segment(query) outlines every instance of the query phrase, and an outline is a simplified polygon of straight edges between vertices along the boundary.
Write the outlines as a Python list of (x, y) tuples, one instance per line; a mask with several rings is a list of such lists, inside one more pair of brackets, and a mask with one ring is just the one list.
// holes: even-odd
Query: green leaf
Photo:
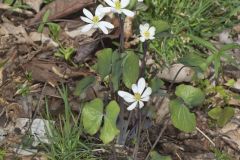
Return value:
[(139, 76), (139, 57), (135, 54), (132, 52), (128, 52), (127, 55), (124, 60), (123, 65), (123, 81), (126, 86), (126, 87), (131, 88), (132, 84), (134, 84), (137, 80)]
[(234, 79), (230, 79), (230, 81), (229, 79), (225, 85), (231, 87), (233, 87), (236, 82)]
[(206, 59), (202, 58), (202, 57), (196, 54), (188, 54), (186, 55), (181, 58), (180, 59), (179, 61), (185, 65), (191, 67), (198, 67), (203, 72), (207, 69), (208, 65), (206, 62)]
[(84, 131), (89, 134), (92, 135), (96, 134), (96, 133), (99, 129), (101, 125), (102, 121), (103, 113), (103, 103), (101, 99), (97, 98), (93, 100), (92, 101), (85, 104), (82, 111), (82, 119)]
[(226, 124), (228, 123), (226, 122), (230, 122), (229, 121), (234, 115), (234, 108), (230, 107), (224, 107), (224, 109), (223, 109), (221, 114), (220, 115), (219, 119), (217, 121), (218, 126), (221, 127), (222, 127)]
[(55, 23), (50, 22), (46, 24), (48, 25), (52, 38), (57, 41), (59, 37), (59, 34), (61, 29), (60, 25), (59, 25)]
[(196, 124), (196, 118), (194, 114), (190, 112), (188, 108), (183, 104), (182, 105), (181, 101), (176, 99), (177, 100), (174, 100), (170, 101), (170, 107), (171, 119), (174, 126), (180, 130), (186, 132), (191, 132), (195, 130)]
[(93, 84), (96, 80), (94, 76), (89, 76), (84, 78), (78, 82), (77, 81), (77, 85), (74, 92), (74, 95), (80, 96), (87, 88)]
[(196, 43), (202, 45), (204, 47), (205, 47), (213, 52), (214, 53), (219, 51), (214, 47), (214, 45), (206, 40), (202, 39), (202, 38), (191, 35), (188, 35), (191, 39), (192, 40)]
[(169, 25), (166, 21), (160, 20), (152, 20), (151, 23), (151, 25), (155, 27), (156, 28), (156, 32), (159, 33), (167, 30), (171, 27)]
[(114, 91), (117, 91), (119, 88), (120, 79), (122, 72), (122, 66), (121, 68), (122, 61), (120, 57), (120, 54), (116, 53), (118, 52), (113, 52), (112, 59), (112, 71), (111, 76), (112, 76), (111, 78), (113, 86)]
[(150, 83), (150, 88), (151, 86), (152, 90), (153, 93), (158, 91), (160, 88), (161, 87), (165, 84), (164, 83), (160, 78), (156, 78), (156, 77), (152, 79)]
[(137, 4), (138, 0), (130, 0), (130, 2), (126, 8), (130, 10), (133, 10), (131, 9), (135, 8), (136, 4)]
[(219, 52), (220, 52), (220, 54), (227, 51), (234, 49), (240, 49), (240, 45), (239, 44), (235, 44), (233, 43), (231, 44), (227, 44), (222, 47), (221, 48)]
[(47, 10), (44, 14), (42, 20), (43, 23), (46, 23), (48, 20), (50, 14), (50, 10)]
[(111, 48), (107, 48), (102, 50), (101, 50), (97, 52), (97, 71), (100, 75), (102, 79), (106, 77), (106, 76), (110, 74), (111, 70), (112, 58), (112, 50)]
[(44, 25), (46, 24), (42, 23), (39, 25), (37, 32), (38, 31), (40, 33), (42, 33), (44, 28)]
[(120, 108), (116, 101), (112, 101), (107, 105), (106, 109), (106, 113), (104, 117), (104, 123), (103, 127), (100, 132), (100, 139), (104, 142), (102, 143), (107, 144), (109, 143), (114, 139), (116, 135), (118, 135), (120, 131), (119, 130), (116, 125), (116, 123), (120, 110)]
[(153, 151), (150, 153), (151, 160), (171, 160), (173, 159), (169, 156), (163, 156), (158, 153), (159, 152)]
[(216, 107), (212, 109), (208, 112), (208, 116), (215, 120), (218, 120), (222, 112), (222, 108), (218, 107)]
[(223, 127), (234, 115), (234, 108), (230, 107), (226, 107), (223, 109), (219, 107), (218, 107), (211, 109), (208, 113), (208, 114), (212, 119), (217, 120), (217, 123), (219, 127)]
[(181, 84), (182, 85), (177, 86), (175, 93), (177, 96), (182, 98), (187, 105), (191, 108), (195, 106), (201, 105), (205, 99), (205, 96), (201, 89), (193, 87), (193, 86)]
[(41, 33), (42, 33), (46, 22), (48, 21), (48, 18), (50, 14), (50, 10), (47, 10), (44, 14), (42, 20), (42, 22), (40, 24), (38, 28), (38, 32)]

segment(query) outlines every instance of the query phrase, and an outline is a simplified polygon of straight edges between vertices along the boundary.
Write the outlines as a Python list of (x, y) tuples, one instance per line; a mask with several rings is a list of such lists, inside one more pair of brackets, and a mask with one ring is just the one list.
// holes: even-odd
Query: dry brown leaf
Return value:
[(66, 78), (79, 77), (86, 76), (90, 74), (88, 71), (76, 70), (74, 70), (67, 66), (68, 65), (64, 63), (60, 63), (63, 65), (56, 65), (58, 64), (57, 62), (40, 60), (36, 59), (32, 59), (31, 61), (23, 65), (23, 69), (28, 72), (31, 73), (32, 73), (32, 79), (39, 82), (47, 82), (51, 85), (54, 86), (56, 86), (58, 82), (64, 82)]
[(85, 41), (78, 45), (77, 52), (75, 56), (74, 55), (74, 60), (77, 62), (82, 62), (88, 58), (98, 46), (99, 42), (99, 40), (95, 40), (91, 38), (88, 42), (86, 41)]
[[(239, 123), (240, 119), (240, 111), (239, 109), (235, 109), (235, 114), (234, 116), (229, 123), (226, 124), (220, 131), (221, 134), (225, 136), (221, 138), (223, 138), (226, 141), (231, 145), (231, 144), (236, 144), (237, 146), (237, 150), (240, 150), (240, 127), (239, 129), (240, 125)], [(232, 145), (233, 146), (235, 145)]]
[(55, 19), (64, 17), (76, 12), (80, 11), (80, 10), (88, 5), (94, 4), (94, 0), (57, 0), (53, 2), (44, 7), (34, 18), (30, 20), (29, 25), (32, 25), (37, 22), (41, 21), (42, 18), (46, 11), (50, 10), (50, 13), (49, 20), (53, 20)]
[(124, 27), (124, 36), (126, 41), (128, 41), (133, 35), (132, 27), (133, 25), (133, 18), (131, 17), (127, 17), (125, 18)]
[(13, 103), (9, 104), (6, 108), (6, 117), (8, 121), (13, 122), (15, 123), (17, 119), (18, 118), (22, 116), (23, 112), (22, 106), (17, 103)]
[(23, 0), (23, 2), (27, 4), (33, 9), (37, 12), (39, 12), (41, 4), (43, 3), (43, 0)]

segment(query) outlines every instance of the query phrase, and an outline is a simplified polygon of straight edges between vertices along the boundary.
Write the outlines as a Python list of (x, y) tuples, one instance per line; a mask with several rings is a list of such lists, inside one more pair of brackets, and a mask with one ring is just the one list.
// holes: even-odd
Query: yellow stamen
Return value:
[(150, 35), (149, 31), (148, 31), (144, 32), (145, 39), (146, 37), (147, 39), (151, 36)]
[(118, 0), (116, 0), (115, 3), (115, 8), (116, 10), (120, 10), (121, 8), (121, 2)]
[(137, 93), (136, 94), (135, 92), (134, 97), (136, 101), (140, 101), (141, 99), (141, 94)]
[(99, 17), (98, 16), (94, 16), (92, 20), (94, 24), (98, 23), (99, 21)]

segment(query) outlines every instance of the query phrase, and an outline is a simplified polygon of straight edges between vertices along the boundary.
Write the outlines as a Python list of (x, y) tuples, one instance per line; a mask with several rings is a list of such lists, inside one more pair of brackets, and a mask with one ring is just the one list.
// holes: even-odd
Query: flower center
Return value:
[(141, 94), (137, 93), (136, 94), (135, 92), (134, 97), (136, 101), (140, 101), (141, 99)]
[(115, 8), (116, 10), (120, 10), (121, 8), (121, 2), (118, 0), (116, 0), (115, 3)]
[(94, 24), (98, 23), (99, 21), (99, 17), (98, 16), (94, 16), (92, 20)]
[(150, 32), (149, 31), (145, 31), (144, 34), (145, 38), (149, 39), (150, 35)]

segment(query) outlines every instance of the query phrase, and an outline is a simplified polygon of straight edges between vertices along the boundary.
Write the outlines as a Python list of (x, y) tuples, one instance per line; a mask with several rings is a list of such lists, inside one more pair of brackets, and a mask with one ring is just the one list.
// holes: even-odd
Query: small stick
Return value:
[(196, 130), (202, 134), (214, 147), (216, 146), (214, 142), (201, 130), (197, 127), (196, 126)]

